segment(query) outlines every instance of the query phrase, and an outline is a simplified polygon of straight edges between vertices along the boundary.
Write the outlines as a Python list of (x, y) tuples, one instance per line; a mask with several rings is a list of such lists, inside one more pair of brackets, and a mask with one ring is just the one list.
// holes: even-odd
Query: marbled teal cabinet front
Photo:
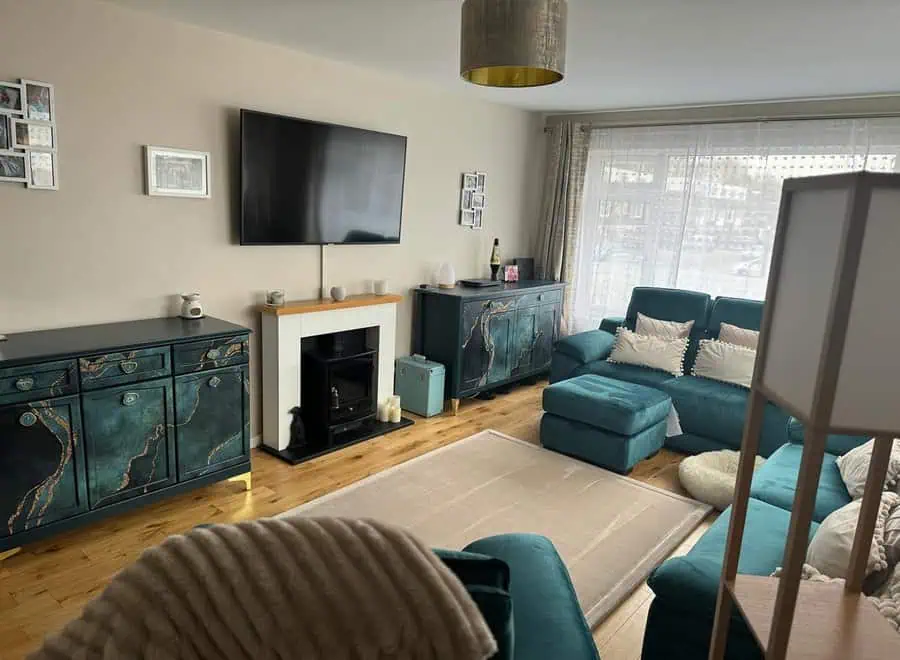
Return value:
[(208, 317), (201, 320), (159, 319), (11, 335), (0, 347), (0, 552), (116, 512), (140, 506), (175, 493), (250, 472), (249, 355), (249, 329)]
[(497, 288), (477, 289), (458, 288), (446, 290), (431, 288), (417, 290), (414, 330), (414, 351), (445, 365), (447, 375), (445, 397), (456, 400), (546, 372), (549, 368), (553, 345), (558, 337), (565, 284), (542, 281), (530, 281), (507, 284)]

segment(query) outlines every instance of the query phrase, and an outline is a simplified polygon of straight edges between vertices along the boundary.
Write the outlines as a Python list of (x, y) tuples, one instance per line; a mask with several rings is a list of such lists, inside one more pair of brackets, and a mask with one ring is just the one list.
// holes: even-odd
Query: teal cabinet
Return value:
[(73, 516), (87, 509), (80, 411), (77, 395), (54, 399), (0, 407), (0, 498), (0, 539), (36, 528), (46, 524)]
[(172, 378), (165, 378), (83, 393), (83, 410), (86, 454), (88, 465), (89, 501), (92, 509), (116, 503), (176, 483)]
[(517, 376), (533, 372), (535, 345), (535, 341), (538, 334), (538, 307), (530, 307), (517, 310), (513, 342), (512, 376)]
[(488, 328), (484, 344), (484, 350), (487, 361), (487, 384), (495, 384), (507, 381), (511, 375), (513, 360), (511, 349), (514, 332), (515, 312), (510, 305), (502, 303), (492, 303), (489, 311)]
[(549, 369), (552, 356), (553, 348), (559, 338), (560, 318), (561, 309), (559, 305), (553, 304), (546, 304), (538, 308), (536, 328), (533, 352), (533, 370), (540, 371)]
[(210, 473), (246, 461), (249, 453), (250, 433), (249, 392), (249, 371), (246, 365), (175, 377), (175, 407), (178, 478), (184, 480)]

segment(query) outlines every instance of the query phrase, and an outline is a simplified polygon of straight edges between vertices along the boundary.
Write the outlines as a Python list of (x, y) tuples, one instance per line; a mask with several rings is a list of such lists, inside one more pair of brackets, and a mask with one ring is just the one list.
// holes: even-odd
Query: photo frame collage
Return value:
[(24, 183), (29, 189), (58, 190), (58, 165), (56, 115), (53, 85), (45, 82), (22, 79), (17, 83), (0, 81), (0, 182)]
[(467, 172), (462, 174), (462, 186), (460, 202), (460, 225), (479, 230), (483, 228), (483, 217), (486, 206), (486, 174), (482, 172)]

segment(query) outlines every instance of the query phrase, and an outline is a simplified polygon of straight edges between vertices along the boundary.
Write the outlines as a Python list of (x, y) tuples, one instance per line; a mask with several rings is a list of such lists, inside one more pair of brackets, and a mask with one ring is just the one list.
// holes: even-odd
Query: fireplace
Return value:
[(354, 330), (306, 339), (307, 348), (302, 351), (301, 415), (304, 425), (305, 434), (310, 444), (321, 447), (333, 446), (341, 434), (357, 429), (373, 419), (376, 412), (375, 393), (376, 389), (375, 374), (377, 351), (366, 346), (366, 330)]

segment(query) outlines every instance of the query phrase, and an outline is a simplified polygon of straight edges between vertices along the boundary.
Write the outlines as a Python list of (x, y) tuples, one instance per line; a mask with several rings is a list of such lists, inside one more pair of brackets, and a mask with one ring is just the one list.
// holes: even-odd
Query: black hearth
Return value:
[(399, 423), (383, 423), (376, 420), (377, 369), (378, 365), (377, 341), (376, 328), (335, 333), (304, 339), (301, 348), (301, 405), (292, 409), (291, 442), (286, 450), (270, 452), (294, 464), (414, 424), (411, 420), (405, 418)]

